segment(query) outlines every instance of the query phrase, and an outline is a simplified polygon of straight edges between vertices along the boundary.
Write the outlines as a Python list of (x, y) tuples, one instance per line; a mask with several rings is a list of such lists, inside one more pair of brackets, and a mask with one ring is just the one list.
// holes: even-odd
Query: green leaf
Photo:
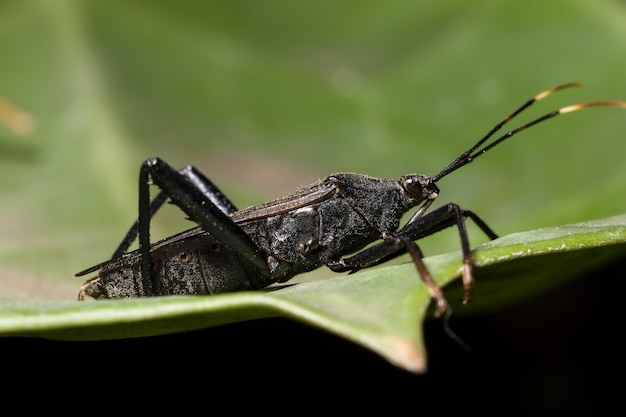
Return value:
[[(0, 2), (0, 99), (20, 111), (0, 110), (0, 318), (8, 334), (74, 337), (125, 337), (120, 321), (127, 313), (133, 329), (150, 334), (207, 326), (219, 318), (207, 314), (229, 300), (244, 303), (245, 319), (293, 312), (300, 291), (319, 291), (332, 300), (334, 291), (361, 294), (351, 283), (370, 282), (373, 292), (411, 285), (421, 288), (412, 265), (383, 268), (318, 284), (309, 283), (267, 294), (240, 294), (222, 299), (136, 300), (130, 302), (75, 304), (79, 283), (73, 273), (108, 258), (137, 215), (137, 170), (144, 159), (156, 154), (178, 168), (192, 163), (208, 175), (239, 207), (263, 202), (338, 171), (353, 171), (390, 179), (412, 172), (435, 174), (525, 100), (544, 89), (569, 81), (581, 81), (588, 88), (561, 92), (537, 104), (511, 123), (512, 127), (566, 104), (600, 100), (626, 100), (622, 73), (626, 65), (624, 24), (624, 9), (619, 3), (578, 0), (507, 2), (450, 0), (410, 5), (403, 1), (373, 2), (188, 2), (180, 4), (164, 0), (124, 3), (101, 0), (11, 0)], [(532, 128), (441, 181), (441, 198), (478, 213), (500, 234), (604, 217), (623, 212), (626, 175), (623, 110), (602, 108), (568, 114)], [(473, 304), (453, 307), (455, 315), (491, 310), (559, 284), (560, 277), (598, 262), (608, 262), (623, 246), (589, 247), (520, 259), (499, 242), (477, 248), (478, 272)], [(402, 315), (410, 315), (402, 329), (395, 329), (391, 345), (402, 339), (420, 347), (419, 325), (427, 298), (409, 290)], [(153, 229), (155, 240), (188, 227), (176, 209), (157, 215)], [(426, 253), (444, 253), (458, 246), (456, 233), (442, 233), (419, 243)], [(442, 284), (458, 275), (458, 254), (427, 258), (432, 269), (447, 267), (437, 278)], [(425, 362), (421, 348), (404, 354), (417, 370)], [(170, 302), (175, 310), (185, 306), (179, 316), (161, 316), (161, 302)], [(392, 308), (400, 302), (384, 291), (375, 300)], [(240, 320), (239, 305), (229, 313), (220, 312), (220, 321)], [(449, 300), (457, 299), (460, 289), (456, 280), (448, 291)], [(68, 325), (70, 311), (79, 322), (88, 313), (86, 324)], [(341, 311), (359, 323), (360, 315), (346, 307)], [(501, 249), (504, 261), (483, 258)], [(590, 236), (597, 245), (603, 232), (599, 229)], [(471, 233), (472, 245), (481, 244), (480, 234)], [(529, 267), (546, 273), (524, 273)], [(519, 275), (520, 286), (508, 283)], [(531, 240), (532, 251), (543, 246)], [(324, 292), (334, 282), (338, 288)]]
[[(57, 302), (7, 301), (0, 303), (0, 335), (41, 337), (65, 340), (98, 340), (147, 336), (186, 331), (240, 321), (279, 316), (299, 321), (338, 335), (373, 351), (400, 367), (418, 373), (426, 370), (426, 353), (421, 328), (422, 322), (433, 314), (428, 309), (431, 300), (412, 263), (379, 268), (337, 278), (299, 284), (269, 292), (249, 292), (211, 296), (173, 297), (87, 302)], [(624, 254), (626, 242), (626, 215), (599, 221), (544, 229), (506, 236), (477, 248), (475, 252), (477, 263), (475, 301), (468, 306), (453, 305), (454, 314), (488, 312), (543, 292), (576, 275)], [(429, 258), (425, 260), (437, 283), (444, 285), (459, 278), (461, 260), (459, 252)], [(447, 295), (454, 301), (460, 294), (460, 288), (452, 288)]]

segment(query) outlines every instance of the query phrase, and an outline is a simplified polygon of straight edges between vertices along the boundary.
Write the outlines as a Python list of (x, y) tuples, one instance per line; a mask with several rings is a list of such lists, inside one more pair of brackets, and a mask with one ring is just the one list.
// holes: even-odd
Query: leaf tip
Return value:
[(393, 364), (410, 372), (418, 374), (425, 373), (427, 370), (426, 357), (425, 351), (418, 348), (415, 343), (408, 340), (392, 337), (390, 337), (385, 340), (390, 348), (391, 354), (388, 358)]

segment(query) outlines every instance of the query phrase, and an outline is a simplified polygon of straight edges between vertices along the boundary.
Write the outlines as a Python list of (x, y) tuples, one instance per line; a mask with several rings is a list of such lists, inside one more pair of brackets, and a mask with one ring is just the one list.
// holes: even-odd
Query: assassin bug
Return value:
[[(441, 314), (447, 310), (447, 301), (422, 261), (422, 253), (415, 241), (455, 225), (459, 233), (463, 258), (462, 275), (465, 302), (470, 300), (474, 263), (466, 227), (466, 218), (471, 219), (491, 240), (498, 237), (477, 214), (451, 203), (426, 213), (440, 193), (436, 183), (445, 176), (470, 163), (497, 145), (529, 127), (561, 114), (598, 106), (626, 107), (626, 103), (606, 101), (572, 105), (560, 108), (508, 132), (486, 144), (502, 126), (537, 101), (565, 88), (581, 86), (576, 83), (567, 83), (539, 93), (497, 124), (480, 140), (433, 177), (416, 174), (401, 176), (399, 180), (379, 179), (352, 173), (338, 173), (276, 200), (240, 210), (206, 177), (190, 166), (178, 171), (156, 157), (145, 160), (140, 169), (138, 218), (110, 260), (75, 275), (80, 276), (99, 270), (99, 274), (81, 286), (79, 297), (111, 298), (184, 294), (203, 294), (260, 289), (274, 283), (287, 281), (297, 275), (325, 265), (335, 272), (353, 272), (380, 264), (405, 253), (410, 255), (420, 276), (436, 303), (436, 313)], [(150, 242), (149, 220), (168, 199), (181, 208), (198, 226), (154, 244)], [(402, 216), (414, 207), (418, 207), (408, 222), (399, 228)], [(152, 182), (162, 190), (150, 201), (149, 187)], [(127, 253), (132, 243), (138, 236), (140, 249)]]

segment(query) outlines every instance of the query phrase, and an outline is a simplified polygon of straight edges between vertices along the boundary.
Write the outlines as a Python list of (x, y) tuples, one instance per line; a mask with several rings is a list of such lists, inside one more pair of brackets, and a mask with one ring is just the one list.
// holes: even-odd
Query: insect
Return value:
[[(79, 298), (119, 298), (166, 295), (207, 294), (262, 289), (273, 283), (285, 282), (297, 275), (325, 266), (336, 272), (353, 272), (383, 263), (407, 252), (436, 304), (436, 312), (439, 316), (448, 309), (447, 301), (422, 261), (422, 253), (415, 241), (450, 227), (458, 228), (463, 259), (461, 270), (465, 303), (470, 300), (474, 262), (465, 221), (470, 218), (491, 240), (498, 237), (481, 218), (452, 202), (428, 212), (440, 192), (436, 184), (443, 177), (470, 163), (494, 147), (529, 127), (562, 114), (597, 106), (626, 107), (626, 102), (610, 101), (594, 102), (563, 107), (494, 138), (494, 134), (513, 118), (537, 101), (565, 88), (580, 86), (576, 83), (567, 83), (537, 94), (496, 125), (480, 140), (433, 177), (417, 174), (404, 175), (397, 180), (375, 178), (354, 173), (337, 173), (279, 199), (240, 210), (204, 175), (191, 166), (177, 171), (157, 157), (146, 160), (140, 168), (138, 217), (110, 260), (76, 274), (80, 276), (99, 271), (97, 276), (87, 281), (80, 289)], [(199, 226), (152, 244), (150, 240), (150, 220), (168, 198)], [(151, 182), (159, 187), (161, 191), (151, 200), (149, 189)], [(416, 207), (416, 211), (401, 228), (401, 217)], [(138, 236), (139, 249), (127, 252)]]

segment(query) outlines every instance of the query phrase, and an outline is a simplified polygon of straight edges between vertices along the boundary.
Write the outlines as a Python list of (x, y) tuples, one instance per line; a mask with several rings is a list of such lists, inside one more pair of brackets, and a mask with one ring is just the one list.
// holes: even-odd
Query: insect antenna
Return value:
[(438, 174), (432, 178), (432, 182), (436, 182), (445, 176), (465, 165), (469, 164), (478, 157), (497, 145), (518, 133), (534, 125), (562, 114), (593, 107), (598, 107), (602, 106), (626, 108), (626, 102), (614, 101), (606, 101), (585, 103), (566, 106), (546, 114), (515, 129), (509, 131), (484, 147), (479, 148), (509, 121), (536, 102), (562, 89), (573, 87), (583, 87), (578, 83), (566, 83), (544, 91), (536, 95), (496, 125), (481, 139), (473, 146), (458, 157)]

